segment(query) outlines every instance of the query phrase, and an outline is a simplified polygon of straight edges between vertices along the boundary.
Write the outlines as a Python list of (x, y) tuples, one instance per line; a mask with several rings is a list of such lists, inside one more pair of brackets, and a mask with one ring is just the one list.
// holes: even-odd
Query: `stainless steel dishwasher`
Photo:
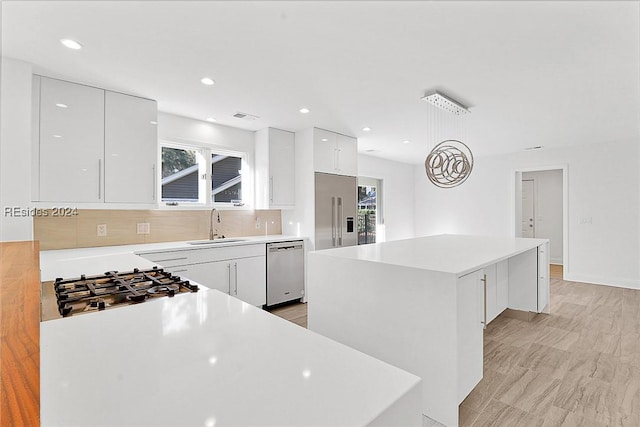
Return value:
[(303, 241), (292, 241), (272, 243), (267, 244), (267, 306), (270, 306), (293, 300), (300, 299), (304, 296), (304, 248)]

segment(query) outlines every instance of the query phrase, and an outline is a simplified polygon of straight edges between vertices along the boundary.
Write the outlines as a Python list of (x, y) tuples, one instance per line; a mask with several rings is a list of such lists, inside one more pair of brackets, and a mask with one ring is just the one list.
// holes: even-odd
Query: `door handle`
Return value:
[(482, 279), (481, 280), (483, 283), (483, 319), (481, 322), (482, 326), (483, 324), (483, 329), (486, 329), (487, 325), (487, 276), (488, 275), (484, 274)]
[(342, 197), (338, 197), (338, 208), (339, 214), (338, 212), (339, 229), (338, 242), (338, 246), (342, 246), (343, 238), (343, 221), (344, 223), (343, 210)]
[(335, 225), (336, 218), (335, 220), (336, 214), (336, 198), (332, 197), (331, 217), (332, 227), (332, 246), (336, 247), (336, 223)]

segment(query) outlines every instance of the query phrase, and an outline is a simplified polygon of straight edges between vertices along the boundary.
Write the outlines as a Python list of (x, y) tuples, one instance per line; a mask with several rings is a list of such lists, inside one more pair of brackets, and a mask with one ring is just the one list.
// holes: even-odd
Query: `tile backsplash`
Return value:
[[(77, 210), (76, 216), (52, 216), (49, 210), (46, 215), (34, 217), (34, 239), (39, 240), (41, 250), (75, 248), (175, 241), (209, 239), (210, 210), (86, 210)], [(220, 223), (215, 223), (217, 234), (229, 237), (281, 234), (281, 210), (219, 210)], [(149, 234), (138, 234), (138, 224), (149, 223)], [(100, 224), (106, 224), (106, 236), (98, 236), (97, 229)]]

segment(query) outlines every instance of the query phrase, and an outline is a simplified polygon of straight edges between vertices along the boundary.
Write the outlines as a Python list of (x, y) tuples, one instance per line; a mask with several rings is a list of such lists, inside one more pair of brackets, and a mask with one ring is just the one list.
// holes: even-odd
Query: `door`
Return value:
[(102, 202), (104, 198), (103, 174), (104, 170), (104, 90), (87, 86), (41, 77), (39, 142), (40, 174), (39, 183), (40, 201), (61, 202)]
[(340, 222), (338, 232), (338, 246), (352, 246), (357, 245), (357, 178), (352, 176), (340, 176), (338, 179), (338, 188), (340, 189), (338, 203), (338, 211)]
[(381, 197), (380, 192), (381, 184), (381, 180), (370, 178), (358, 177), (357, 198), (357, 234), (358, 232), (357, 241), (358, 245), (374, 243), (377, 241), (377, 236), (378, 224), (381, 224), (381, 212), (380, 205)]
[(231, 295), (236, 297), (252, 305), (261, 307), (266, 304), (266, 256), (245, 258), (230, 261), (231, 267)]
[(535, 203), (534, 180), (522, 180), (522, 237), (535, 238)]
[(157, 129), (157, 105), (155, 101), (113, 92), (106, 92), (105, 99), (105, 202), (134, 203), (154, 203), (156, 199), (156, 191)]

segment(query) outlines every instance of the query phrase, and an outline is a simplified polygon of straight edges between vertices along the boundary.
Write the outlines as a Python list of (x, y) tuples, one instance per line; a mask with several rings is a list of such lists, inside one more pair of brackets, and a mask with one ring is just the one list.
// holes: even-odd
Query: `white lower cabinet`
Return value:
[(266, 244), (256, 244), (177, 251), (139, 253), (143, 257), (157, 263), (172, 273), (183, 278), (197, 283), (210, 289), (215, 289), (228, 294), (256, 306), (266, 305)]
[(457, 283), (457, 316), (458, 392), (457, 397), (460, 404), (463, 400), (480, 381), (483, 376), (483, 332), (485, 320), (485, 295), (484, 270), (478, 270), (458, 278)]
[(509, 282), (508, 271), (508, 260), (504, 260), (494, 264), (490, 265), (484, 268), (484, 273), (486, 276), (486, 301), (487, 323), (492, 321), (508, 307), (508, 288)]

